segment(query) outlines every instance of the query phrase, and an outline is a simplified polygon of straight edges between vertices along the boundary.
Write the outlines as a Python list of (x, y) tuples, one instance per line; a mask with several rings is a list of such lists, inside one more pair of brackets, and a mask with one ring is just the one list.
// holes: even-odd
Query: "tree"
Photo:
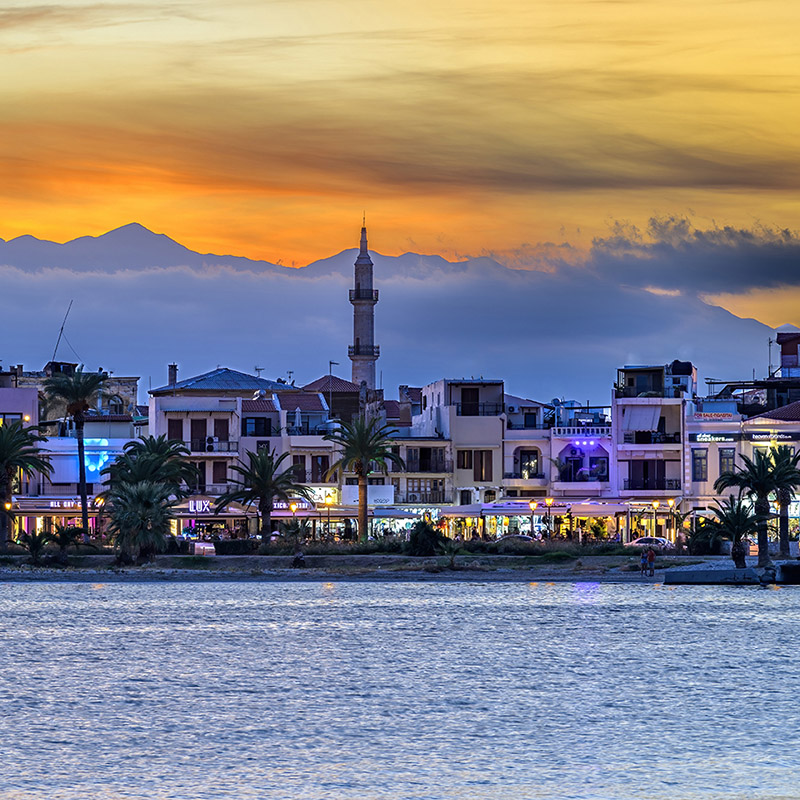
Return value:
[(83, 533), (79, 528), (72, 526), (56, 525), (52, 534), (51, 533), (49, 539), (59, 547), (59, 560), (63, 563), (67, 563), (67, 549), (71, 546), (77, 546), (78, 541)]
[(787, 460), (779, 456), (776, 461), (774, 447), (768, 450), (759, 448), (755, 450), (753, 458), (741, 455), (744, 466), (735, 468), (734, 472), (723, 472), (713, 486), (719, 495), (728, 488), (737, 488), (751, 498), (757, 519), (758, 539), (758, 567), (773, 568), (769, 553), (768, 522), (770, 518), (770, 496), (784, 489), (792, 491), (800, 484), (800, 471)]
[(716, 501), (717, 507), (712, 509), (716, 518), (707, 522), (713, 527), (719, 535), (732, 541), (731, 556), (737, 568), (746, 568), (746, 550), (743, 540), (758, 532), (758, 517), (754, 512), (751, 504), (744, 501), (741, 495), (737, 497), (729, 496), (722, 502)]
[(47, 440), (35, 426), (24, 427), (22, 422), (15, 421), (0, 425), (0, 494), (4, 506), (0, 510), (0, 546), (4, 546), (7, 541), (12, 517), (10, 513), (14, 480), (20, 474), (27, 476), (37, 473), (48, 475), (53, 470), (48, 456), (37, 445)]
[[(778, 488), (777, 497), (779, 508), (779, 551), (781, 557), (788, 558), (790, 554), (789, 539), (789, 507), (794, 497), (794, 490), (787, 487)], [(785, 445), (779, 445), (773, 449), (775, 462), (785, 462), (790, 468), (797, 468), (800, 463), (800, 452), (795, 453), (792, 447)]]
[(359, 510), (358, 515), (358, 536), (364, 541), (367, 537), (367, 521), (368, 515), (367, 484), (368, 475), (376, 468), (384, 474), (388, 474), (388, 463), (393, 463), (401, 469), (406, 469), (403, 460), (391, 450), (392, 442), (391, 435), (393, 431), (389, 426), (381, 424), (379, 419), (375, 418), (368, 420), (362, 415), (353, 418), (350, 422), (342, 421), (338, 430), (326, 433), (323, 438), (339, 446), (340, 450), (340, 457), (331, 467), (328, 474), (331, 475), (338, 470), (354, 472), (358, 481)]
[(178, 500), (173, 496), (169, 486), (148, 481), (134, 483), (119, 483), (108, 492), (107, 510), (111, 521), (109, 527), (122, 560), (138, 560), (142, 557), (150, 557), (164, 549), (170, 522), (173, 518), (173, 509)]
[(216, 502), (217, 510), (232, 502), (239, 502), (248, 507), (256, 505), (259, 516), (259, 533), (266, 542), (269, 538), (271, 531), (271, 517), (275, 501), (290, 502), (292, 497), (310, 498), (310, 493), (307, 487), (296, 482), (296, 470), (292, 467), (280, 469), (289, 453), (283, 453), (279, 457), (273, 449), (262, 449), (255, 453), (248, 451), (246, 455), (248, 459), (247, 463), (241, 460), (231, 468), (241, 476), (230, 480), (236, 487), (219, 497)]
[(107, 373), (97, 372), (84, 373), (81, 366), (73, 374), (55, 373), (44, 381), (44, 389), (51, 400), (58, 400), (66, 404), (66, 414), (74, 420), (78, 448), (79, 474), (79, 489), (81, 500), (81, 518), (83, 531), (89, 531), (84, 436), (85, 412), (91, 408), (93, 403), (102, 390), (108, 379)]
[(29, 533), (23, 531), (19, 535), (18, 540), (18, 544), (25, 548), (31, 554), (31, 561), (34, 566), (38, 565), (45, 548), (51, 540), (51, 535), (41, 530), (34, 529)]
[(140, 438), (124, 445), (124, 452), (118, 456), (111, 465), (103, 470), (103, 474), (107, 475), (111, 486), (120, 483), (132, 484), (145, 481), (169, 486), (173, 494), (180, 498), (187, 494), (184, 484), (188, 486), (196, 484), (198, 477), (197, 468), (186, 459), (191, 453), (182, 442), (168, 439), (162, 435), (158, 437), (149, 436)]

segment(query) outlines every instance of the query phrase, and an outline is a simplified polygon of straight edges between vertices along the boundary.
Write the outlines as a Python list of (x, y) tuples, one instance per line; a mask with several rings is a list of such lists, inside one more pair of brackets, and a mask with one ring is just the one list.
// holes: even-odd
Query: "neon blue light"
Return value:
[(84, 465), (87, 471), (91, 473), (99, 473), (100, 471), (110, 459), (109, 453), (105, 450), (91, 449), (87, 448), (109, 447), (109, 443), (107, 439), (86, 439), (85, 442), (86, 449), (84, 455)]

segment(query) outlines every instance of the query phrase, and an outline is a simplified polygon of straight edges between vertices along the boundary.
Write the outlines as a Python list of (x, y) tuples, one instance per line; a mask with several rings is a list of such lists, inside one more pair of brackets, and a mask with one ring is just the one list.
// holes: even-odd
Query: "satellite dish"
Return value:
[(255, 391), (253, 396), (253, 400), (264, 399), (266, 396), (266, 390), (262, 389), (260, 389)]
[(551, 400), (551, 404), (555, 407), (557, 407), (561, 406), (561, 401), (560, 399), (556, 397)]

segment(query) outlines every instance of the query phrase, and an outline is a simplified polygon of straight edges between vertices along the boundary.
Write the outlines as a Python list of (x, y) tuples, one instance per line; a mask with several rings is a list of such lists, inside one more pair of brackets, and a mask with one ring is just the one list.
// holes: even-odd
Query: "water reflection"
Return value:
[(800, 721), (794, 654), (800, 643), (800, 592), (790, 586), (778, 593), (742, 588), (597, 584), (353, 584), (108, 584), (101, 593), (80, 585), (38, 584), (0, 586), (0, 686), (5, 766), (0, 773), (0, 797), (24, 800), (260, 798), (375, 799), (646, 798), (655, 800), (795, 797), (792, 763)]

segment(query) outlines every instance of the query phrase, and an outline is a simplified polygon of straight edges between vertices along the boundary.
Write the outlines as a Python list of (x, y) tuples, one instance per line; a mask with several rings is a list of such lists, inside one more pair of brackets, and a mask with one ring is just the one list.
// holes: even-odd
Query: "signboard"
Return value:
[(700, 421), (714, 421), (739, 419), (741, 415), (730, 412), (696, 412), (694, 415), (694, 419)]
[(188, 500), (188, 509), (190, 513), (199, 514), (212, 514), (211, 501), (207, 499), (200, 499), (196, 500)]
[[(395, 501), (395, 487), (391, 484), (387, 485), (368, 485), (368, 505), (373, 506), (380, 506), (393, 505)], [(342, 505), (351, 506), (358, 506), (358, 485), (346, 485), (342, 487)]]
[(741, 433), (697, 433), (688, 435), (689, 442), (704, 443), (729, 443), (739, 441), (741, 440)]
[(754, 442), (767, 442), (776, 441), (780, 442), (785, 441), (800, 441), (800, 433), (794, 433), (782, 431), (767, 431), (765, 432), (751, 432), (747, 434), (747, 439)]

